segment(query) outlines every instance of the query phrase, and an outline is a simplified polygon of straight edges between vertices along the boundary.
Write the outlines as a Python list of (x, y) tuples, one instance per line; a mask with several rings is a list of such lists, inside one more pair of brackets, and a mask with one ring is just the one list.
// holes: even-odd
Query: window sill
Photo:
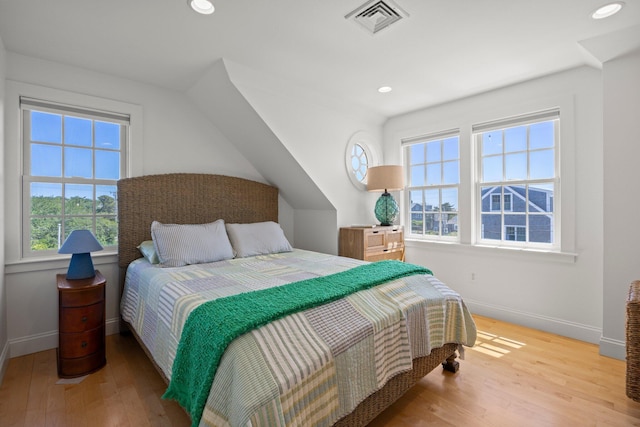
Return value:
[[(51, 270), (65, 269), (69, 266), (70, 256), (51, 256), (53, 257), (25, 258), (15, 261), (9, 262), (5, 264), (5, 274), (14, 274), (27, 272)], [(117, 252), (104, 252), (99, 254), (95, 253), (91, 254), (94, 265), (100, 265), (116, 263), (118, 259)]]
[(440, 252), (447, 251), (453, 253), (457, 253), (480, 254), (484, 256), (512, 257), (518, 259), (522, 259), (557, 262), (564, 263), (575, 263), (577, 259), (578, 254), (574, 253), (511, 247), (499, 246), (462, 244), (458, 242), (432, 241), (417, 239), (405, 238), (405, 248), (435, 249)]

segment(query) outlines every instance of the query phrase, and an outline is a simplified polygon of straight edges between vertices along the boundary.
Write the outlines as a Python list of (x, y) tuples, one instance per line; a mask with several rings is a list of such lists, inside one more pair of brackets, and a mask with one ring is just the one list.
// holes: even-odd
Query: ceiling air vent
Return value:
[(370, 0), (345, 16), (346, 19), (352, 20), (363, 26), (370, 33), (374, 34), (400, 20), (410, 16), (391, 0), (386, 0), (382, 1), (376, 0)]

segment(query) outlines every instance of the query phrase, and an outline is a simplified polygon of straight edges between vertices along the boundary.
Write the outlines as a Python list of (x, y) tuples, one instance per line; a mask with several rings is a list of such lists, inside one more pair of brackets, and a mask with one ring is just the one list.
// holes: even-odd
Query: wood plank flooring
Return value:
[[(450, 374), (438, 368), (424, 378), (400, 400), (371, 423), (370, 427), (443, 426), (581, 426), (640, 426), (640, 404), (625, 396), (625, 362), (598, 355), (598, 348), (594, 345), (486, 318), (475, 316), (480, 336), (475, 347), (467, 350), (458, 374)], [(186, 426), (190, 425), (189, 419), (176, 403), (160, 399), (166, 386), (132, 336), (111, 335), (107, 337), (107, 366), (77, 384), (57, 385), (55, 349), (11, 359), (0, 392), (0, 426)]]

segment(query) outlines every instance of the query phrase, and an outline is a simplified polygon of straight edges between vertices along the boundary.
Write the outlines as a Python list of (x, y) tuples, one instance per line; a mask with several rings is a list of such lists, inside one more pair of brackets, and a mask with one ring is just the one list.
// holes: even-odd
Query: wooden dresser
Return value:
[(405, 251), (404, 242), (404, 235), (402, 226), (377, 226), (373, 227), (344, 227), (340, 229), (339, 238), (339, 255), (369, 261), (375, 261), (392, 259), (404, 261), (404, 255)]
[(63, 378), (72, 378), (88, 374), (101, 368), (106, 364), (105, 325), (105, 294), (106, 280), (96, 269), (96, 274), (93, 278), (74, 280), (67, 280), (65, 274), (57, 274), (57, 283), (59, 298), (59, 344), (57, 354), (58, 375)]

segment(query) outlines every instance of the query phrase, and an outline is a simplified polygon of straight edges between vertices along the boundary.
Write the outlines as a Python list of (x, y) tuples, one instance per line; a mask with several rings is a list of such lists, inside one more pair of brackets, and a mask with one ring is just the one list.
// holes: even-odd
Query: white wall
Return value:
[(603, 297), (604, 301), (603, 336), (601, 343), (601, 353), (609, 356), (621, 358), (625, 357), (625, 304), (630, 282), (634, 280), (640, 280), (640, 267), (638, 251), (638, 245), (640, 241), (640, 223), (638, 217), (640, 210), (640, 195), (638, 191), (638, 160), (640, 156), (640, 77), (640, 50), (607, 62), (603, 63), (604, 89), (604, 285)]
[[(282, 143), (301, 165), (336, 209), (335, 214), (325, 216), (318, 212), (296, 224), (296, 230), (314, 226), (314, 220), (318, 219), (325, 224), (334, 217), (338, 227), (356, 224), (372, 224), (376, 222), (372, 209), (379, 194), (370, 194), (358, 189), (351, 183), (345, 164), (345, 156), (348, 142), (353, 135), (360, 132), (369, 138), (368, 144), (373, 151), (379, 164), (385, 163), (382, 145), (382, 126), (386, 118), (345, 102), (324, 96), (307, 88), (298, 87), (275, 77), (253, 71), (236, 63), (228, 63), (229, 73), (234, 84)], [(337, 234), (332, 234), (331, 230), (316, 223), (317, 234), (330, 235), (331, 239), (324, 244), (325, 252), (337, 253)], [(299, 212), (298, 219), (304, 214)]]
[[(600, 71), (586, 66), (443, 105), (391, 118), (385, 126), (385, 156), (391, 163), (401, 158), (400, 139), (461, 127), (461, 180), (468, 184), (460, 194), (460, 209), (461, 245), (407, 241), (407, 260), (430, 267), (439, 278), (462, 294), (473, 312), (595, 343), (599, 341), (602, 331), (602, 251), (603, 237), (602, 150), (602, 92)], [(561, 110), (561, 135), (562, 237), (563, 255), (474, 247), (473, 242), (471, 209), (472, 153), (470, 128), (471, 124), (559, 106)]]
[[(23, 262), (20, 258), (20, 144), (18, 134), (18, 115), (16, 94), (23, 90), (46, 95), (60, 93), (71, 99), (93, 99), (126, 103), (139, 107), (143, 129), (137, 132), (131, 142), (133, 175), (179, 172), (201, 172), (231, 175), (266, 182), (259, 173), (192, 103), (185, 95), (181, 93), (60, 64), (15, 54), (7, 53), (7, 93), (12, 92), (11, 100), (7, 94), (5, 119), (6, 135), (4, 166), (5, 174), (5, 226), (9, 233), (5, 234), (6, 270), (5, 280), (7, 315), (7, 332), (11, 357), (57, 346), (57, 295), (55, 273), (65, 273), (68, 261)], [(119, 313), (118, 271), (115, 254), (94, 253), (94, 262), (107, 279), (107, 325), (109, 333), (116, 332)], [(285, 205), (283, 219), (293, 220)], [(285, 230), (293, 230), (293, 224), (284, 224)]]
[[(8, 362), (9, 350), (7, 334), (6, 295), (6, 291), (4, 271), (4, 246), (0, 246), (0, 384), (1, 384)], [(0, 40), (0, 200), (4, 200), (4, 124), (4, 106), (5, 102), (4, 98), (5, 78), (5, 63), (6, 53), (1, 37)], [(4, 240), (4, 210), (0, 208), (0, 240)]]

